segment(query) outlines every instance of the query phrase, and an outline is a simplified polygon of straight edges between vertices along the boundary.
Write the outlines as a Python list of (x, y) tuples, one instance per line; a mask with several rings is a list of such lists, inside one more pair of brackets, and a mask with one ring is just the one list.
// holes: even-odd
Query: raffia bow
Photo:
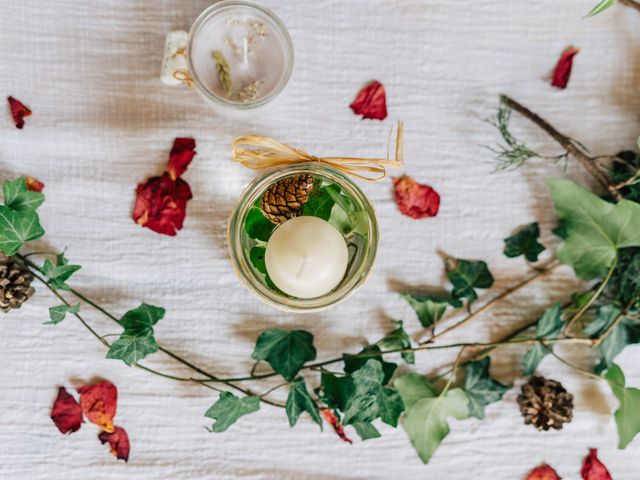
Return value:
[(403, 163), (403, 122), (398, 122), (397, 130), (394, 159), (389, 158), (389, 144), (386, 158), (334, 157), (317, 157), (302, 150), (280, 142), (270, 137), (265, 136), (251, 135), (237, 137), (232, 144), (232, 160), (250, 169), (260, 169), (304, 162), (316, 162), (327, 165), (351, 176), (367, 181), (375, 182), (387, 178), (387, 168), (400, 168)]

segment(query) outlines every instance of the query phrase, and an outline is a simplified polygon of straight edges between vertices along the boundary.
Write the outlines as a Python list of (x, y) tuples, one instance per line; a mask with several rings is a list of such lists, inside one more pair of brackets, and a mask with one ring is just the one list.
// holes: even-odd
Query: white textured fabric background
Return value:
[[(581, 19), (596, 0), (428, 0), (266, 0), (289, 27), (296, 48), (296, 68), (289, 87), (278, 106), (266, 117), (244, 122), (219, 119), (193, 92), (161, 85), (158, 75), (166, 32), (187, 27), (211, 1), (73, 0), (0, 2), (0, 96), (14, 95), (34, 110), (23, 131), (15, 129), (7, 113), (0, 121), (0, 168), (3, 177), (28, 174), (45, 181), (47, 201), (40, 211), (47, 237), (37, 247), (59, 250), (67, 246), (69, 259), (84, 266), (72, 283), (119, 315), (143, 301), (166, 307), (168, 316), (156, 326), (158, 341), (220, 374), (244, 374), (251, 368), (250, 355), (257, 333), (271, 326), (302, 327), (314, 333), (320, 360), (358, 349), (390, 329), (392, 319), (402, 318), (413, 335), (419, 336), (418, 322), (396, 292), (437, 286), (445, 282), (439, 250), (461, 257), (487, 259), (496, 279), (495, 287), (481, 296), (483, 303), (528, 272), (523, 260), (502, 257), (502, 239), (518, 226), (539, 219), (547, 245), (553, 245), (554, 219), (544, 179), (565, 174), (561, 167), (535, 161), (515, 173), (492, 174), (491, 154), (480, 146), (496, 142), (496, 132), (482, 120), (494, 114), (498, 92), (510, 93), (601, 155), (633, 146), (640, 131), (640, 14), (620, 5), (594, 19)], [(418, 479), (521, 479), (531, 467), (546, 460), (566, 479), (576, 479), (588, 447), (596, 447), (616, 480), (638, 479), (639, 439), (620, 452), (611, 412), (617, 406), (606, 385), (581, 377), (550, 357), (543, 361), (541, 372), (563, 382), (576, 396), (575, 420), (560, 432), (540, 433), (522, 423), (512, 388), (502, 402), (489, 406), (485, 420), (452, 421), (452, 430), (428, 466), (421, 464), (402, 429), (381, 428), (383, 438), (347, 446), (328, 429), (323, 433), (305, 417), (291, 430), (282, 411), (266, 406), (221, 435), (206, 432), (203, 414), (217, 396), (202, 387), (174, 383), (104, 358), (104, 348), (72, 317), (56, 327), (42, 325), (54, 300), (41, 286), (32, 301), (0, 321), (0, 479)], [(236, 134), (263, 133), (304, 147), (316, 154), (378, 155), (385, 150), (388, 129), (395, 118), (406, 121), (406, 172), (436, 188), (443, 197), (439, 217), (418, 222), (400, 215), (392, 200), (390, 182), (363, 187), (377, 208), (383, 234), (375, 274), (356, 296), (328, 312), (305, 315), (282, 314), (261, 304), (238, 283), (228, 260), (225, 227), (234, 201), (253, 174), (229, 162), (230, 142)], [(198, 154), (185, 177), (194, 191), (184, 230), (172, 239), (139, 227), (130, 219), (136, 183), (162, 171), (175, 136), (195, 136)], [(95, 377), (106, 377), (119, 387), (117, 422), (128, 430), (132, 446), (129, 464), (116, 461), (96, 439), (97, 428), (89, 424), (70, 436), (61, 436), (48, 417), (58, 384), (74, 387)], [(487, 341), (530, 320), (554, 299), (564, 300), (577, 284), (565, 269), (546, 284), (528, 289), (447, 339)], [(347, 107), (362, 84), (377, 78), (387, 87), (390, 116), (384, 123), (358, 120)], [(581, 48), (568, 90), (549, 88), (546, 77), (562, 50), (571, 43)], [(510, 347), (495, 354), (493, 373), (510, 382), (524, 351)], [(534, 147), (551, 153), (557, 149), (534, 127), (516, 116), (513, 128)], [(629, 347), (619, 358), (631, 385), (640, 386), (640, 347)], [(450, 363), (455, 353), (421, 353), (417, 370), (427, 373)], [(86, 316), (101, 333), (117, 333), (110, 321), (90, 312)], [(169, 359), (158, 353), (147, 364), (180, 373)], [(566, 176), (588, 182), (578, 166), (570, 162)], [(562, 352), (577, 363), (585, 356), (567, 347)]]

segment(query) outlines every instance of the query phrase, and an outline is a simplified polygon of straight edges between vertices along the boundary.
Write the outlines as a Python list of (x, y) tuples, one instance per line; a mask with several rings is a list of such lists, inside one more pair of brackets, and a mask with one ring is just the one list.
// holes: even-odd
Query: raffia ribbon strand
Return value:
[(265, 136), (251, 135), (237, 137), (232, 144), (232, 160), (250, 169), (260, 169), (304, 162), (316, 162), (330, 166), (344, 173), (366, 181), (376, 182), (387, 178), (387, 168), (400, 168), (403, 163), (403, 123), (398, 121), (395, 149), (395, 159), (389, 158), (389, 151), (386, 158), (334, 157), (317, 157), (302, 150), (280, 142), (270, 137)]

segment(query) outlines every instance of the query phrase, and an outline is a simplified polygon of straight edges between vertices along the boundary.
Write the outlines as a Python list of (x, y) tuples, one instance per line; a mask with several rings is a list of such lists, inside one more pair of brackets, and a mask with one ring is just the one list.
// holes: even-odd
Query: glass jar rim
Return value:
[[(323, 310), (344, 300), (357, 291), (366, 281), (372, 272), (379, 242), (379, 228), (374, 208), (360, 188), (349, 178), (333, 168), (315, 163), (296, 163), (261, 175), (250, 182), (245, 188), (235, 206), (229, 221), (227, 236), (232, 265), (238, 277), (244, 285), (262, 301), (267, 304), (284, 311), (309, 312)], [(318, 175), (335, 182), (351, 197), (355, 200), (367, 215), (369, 229), (363, 258), (356, 270), (348, 275), (336, 289), (326, 295), (309, 299), (295, 298), (275, 292), (257, 280), (256, 276), (244, 253), (242, 245), (242, 231), (246, 215), (257, 199), (272, 183), (288, 176), (305, 173)]]
[[(294, 66), (294, 54), (293, 43), (287, 28), (281, 20), (269, 9), (252, 1), (242, 0), (222, 0), (210, 6), (200, 13), (192, 25), (189, 32), (186, 58), (187, 66), (196, 87), (206, 98), (221, 106), (236, 108), (242, 110), (249, 110), (260, 107), (270, 102), (279, 96), (287, 85), (292, 75)], [(242, 102), (225, 99), (211, 91), (200, 79), (193, 65), (192, 58), (194, 41), (201, 27), (216, 13), (226, 8), (236, 6), (253, 8), (268, 17), (277, 27), (284, 40), (286, 60), (286, 70), (283, 77), (276, 87), (265, 96), (253, 101)]]

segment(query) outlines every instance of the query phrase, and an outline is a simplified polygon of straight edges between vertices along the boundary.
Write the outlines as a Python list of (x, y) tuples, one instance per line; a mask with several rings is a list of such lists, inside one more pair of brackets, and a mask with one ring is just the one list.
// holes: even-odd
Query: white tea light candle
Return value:
[(321, 296), (333, 290), (344, 277), (348, 263), (348, 250), (345, 240), (335, 227), (321, 218), (308, 216), (300, 216), (287, 221), (276, 229), (267, 244), (265, 257), (266, 269), (273, 283), (285, 293), (300, 298), (313, 298)]

